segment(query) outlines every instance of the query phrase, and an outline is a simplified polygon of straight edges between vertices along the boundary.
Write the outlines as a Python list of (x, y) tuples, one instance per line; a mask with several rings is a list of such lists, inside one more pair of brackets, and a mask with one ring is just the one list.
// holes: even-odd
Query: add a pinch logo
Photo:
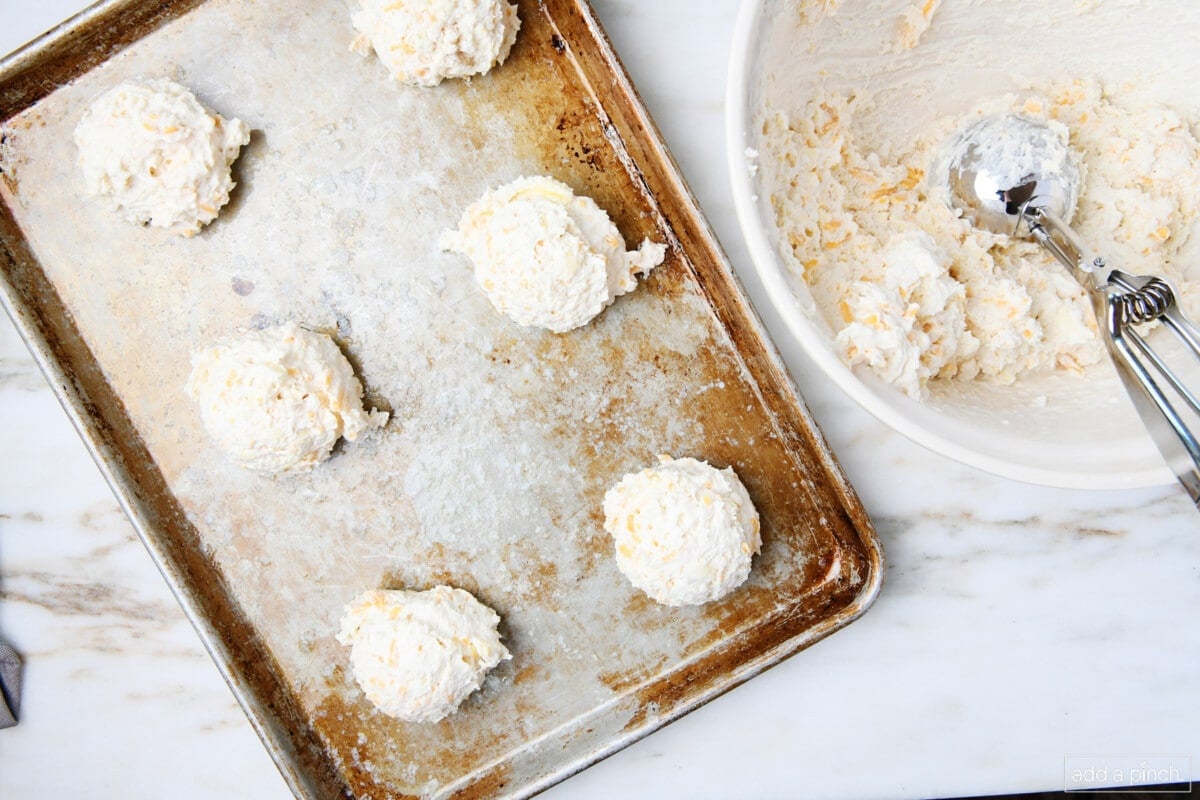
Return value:
[(1191, 757), (1187, 755), (1069, 755), (1064, 758), (1064, 790), (1094, 793), (1112, 791), (1169, 794), (1189, 794), (1191, 789)]

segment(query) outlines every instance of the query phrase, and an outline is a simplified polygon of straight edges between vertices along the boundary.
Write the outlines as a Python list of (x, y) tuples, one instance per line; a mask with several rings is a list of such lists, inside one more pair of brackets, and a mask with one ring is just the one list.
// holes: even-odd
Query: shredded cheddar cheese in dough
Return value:
[(83, 114), (73, 134), (87, 193), (103, 198), (127, 221), (164, 228), (189, 237), (216, 218), (234, 186), (230, 167), (250, 137), (248, 127), (238, 119), (228, 120), (204, 108), (187, 88), (165, 79), (123, 83), (97, 97)]
[(453, 713), (468, 696), (480, 687), (488, 671), (511, 656), (499, 639), (499, 615), (462, 589), (439, 586), (424, 592), (375, 590), (363, 592), (346, 606), (337, 640), (351, 648), (350, 661), (355, 679), (369, 701), (384, 713), (405, 721), (425, 723), (436, 722)]
[(467, 255), (473, 263), (477, 281), (495, 308), (521, 325), (534, 326), (561, 333), (586, 324), (620, 296), (633, 290), (637, 284), (636, 276), (647, 274), (664, 259), (665, 246), (645, 240), (637, 251), (627, 252), (621, 235), (606, 213), (590, 197), (576, 196), (568, 186), (548, 177), (524, 177), (490, 191), (466, 210), (457, 230), (446, 231), (441, 241), (442, 248)]
[(744, 486), (730, 467), (722, 470), (692, 458), (674, 459), (660, 455), (660, 465), (627, 475), (607, 492), (604, 500), (605, 530), (613, 536), (617, 565), (633, 584), (658, 602), (672, 606), (703, 604), (723, 597), (746, 580), (750, 571), (752, 558), (761, 548), (759, 516)]
[(205, 429), (221, 448), (248, 469), (271, 473), (308, 471), (327, 458), (339, 437), (354, 440), (364, 431), (385, 425), (388, 414), (378, 411), (365, 412), (362, 405), (362, 387), (345, 357), (330, 337), (302, 329), (293, 322), (277, 327), (249, 333), (195, 354), (187, 391), (197, 402)]
[(351, 48), (364, 54), (373, 49), (392, 75), (401, 82), (431, 88), (447, 78), (461, 78), (484, 73), (505, 61), (515, 41), (520, 25), (516, 6), (503, 0), (358, 0), (352, 21), (359, 34), (352, 43)]

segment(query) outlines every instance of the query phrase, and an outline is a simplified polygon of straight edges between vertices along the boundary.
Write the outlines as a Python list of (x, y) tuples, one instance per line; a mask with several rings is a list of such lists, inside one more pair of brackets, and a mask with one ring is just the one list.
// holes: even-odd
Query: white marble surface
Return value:
[[(1093, 494), (1037, 488), (994, 478), (932, 455), (884, 428), (818, 377), (795, 347), (781, 347), (819, 422), (877, 524), (889, 561), (884, 590), (871, 611), (854, 625), (544, 795), (552, 798), (930, 797), (1062, 788), (1065, 755), (1187, 755), (1200, 772), (1200, 517), (1178, 488)], [(0, 632), (28, 661), (21, 725), (0, 733), (0, 798), (287, 798), (288, 791), (125, 519), (11, 326), (0, 325)], [(734, 216), (723, 155), (722, 102), (730, 33), (737, 5), (733, 0), (595, 1), (595, 7), (752, 296), (761, 298)], [(84, 5), (79, 0), (0, 0), (0, 53), (11, 49)], [(763, 299), (757, 305), (772, 330), (783, 331)]]

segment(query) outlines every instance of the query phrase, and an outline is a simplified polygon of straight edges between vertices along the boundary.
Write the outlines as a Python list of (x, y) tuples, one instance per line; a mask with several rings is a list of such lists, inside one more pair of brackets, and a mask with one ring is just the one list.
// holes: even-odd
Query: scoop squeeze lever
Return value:
[(1088, 289), (1098, 325), (1126, 390), (1163, 457), (1195, 503), (1200, 507), (1200, 400), (1195, 387), (1200, 387), (1200, 331), (1180, 310), (1174, 286), (1160, 277), (1132, 275), (1115, 268), (1086, 245), (1068, 224), (1078, 198), (1081, 172), (1064, 140), (1047, 125), (1015, 114), (985, 117), (962, 131), (951, 143), (946, 179), (950, 205), (976, 226), (993, 232), (1030, 238), (1044, 247)]

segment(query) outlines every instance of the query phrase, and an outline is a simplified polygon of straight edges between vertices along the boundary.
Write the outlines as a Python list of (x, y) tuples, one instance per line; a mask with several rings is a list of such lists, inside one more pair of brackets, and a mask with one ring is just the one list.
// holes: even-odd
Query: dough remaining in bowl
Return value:
[(567, 185), (548, 177), (523, 177), (486, 193), (466, 210), (457, 230), (447, 231), (441, 240), (442, 248), (467, 255), (473, 263), (477, 280), (495, 308), (522, 325), (539, 327), (555, 332), (564, 332), (587, 324), (616, 298), (637, 288), (636, 276), (646, 274), (663, 261), (666, 246), (645, 240), (637, 251), (626, 252), (623, 238), (604, 210), (588, 197), (575, 195)]
[(626, 476), (607, 492), (604, 500), (605, 528), (614, 538), (617, 565), (635, 586), (660, 603), (673, 606), (700, 604), (719, 599), (744, 582), (749, 575), (752, 557), (761, 549), (759, 516), (746, 490), (731, 468), (721, 470), (692, 458), (673, 459), (662, 454), (659, 465)]
[(195, 354), (187, 391), (197, 401), (204, 426), (218, 445), (248, 469), (272, 473), (308, 471), (328, 457), (340, 436), (353, 441), (365, 430), (383, 426), (389, 416), (384, 412), (362, 409), (362, 387), (345, 356), (328, 336), (306, 330), (291, 322), (283, 325), (251, 332)]
[[(1200, 96), (1188, 63), (1200, 25), (1200, 6), (1146, 6), (1135, 16), (1119, 3), (1089, 3), (1086, 8), (1021, 0), (1008, 4), (942, 3), (913, 50), (894, 48), (896, 15), (908, 2), (843, 0), (834, 14), (806, 21), (790, 0), (765, 0), (747, 5), (747, 21), (733, 47), (727, 103), (730, 165), (737, 209), (758, 276), (788, 330), (824, 374), (877, 418), (918, 443), (972, 466), (1022, 481), (1082, 489), (1130, 488), (1175, 483), (1095, 335), (1089, 299), (1072, 276), (1029, 241), (988, 239), (958, 219), (930, 229), (919, 222), (947, 207), (926, 191), (934, 151), (980, 114), (1013, 113), (1063, 123), (1086, 171), (1073, 227), (1099, 252), (1133, 273), (1151, 272), (1183, 243), (1176, 265), (1196, 264), (1195, 204), (1184, 200), (1169, 223), (1148, 224), (1194, 188), (1176, 169), (1187, 164)], [(946, 296), (945, 315), (937, 314), (931, 266), (953, 278), (992, 277), (990, 289)], [(1171, 141), (1163, 169), (1139, 170), (1164, 132)], [(903, 352), (886, 348), (890, 333), (908, 340)], [(1124, 132), (1126, 111), (1148, 124)], [(1117, 34), (1131, 46), (1116, 50), (1104, 46)], [(935, 243), (919, 253), (919, 226)], [(876, 238), (874, 252), (856, 252), (856, 244)], [(1080, 45), (1067, 49), (1056, 46), (1066, 38)], [(1112, 148), (1106, 160), (1088, 154)], [(1133, 186), (1118, 174), (1133, 173)]]
[(409, 722), (436, 722), (453, 713), (468, 696), (479, 688), (488, 671), (511, 656), (499, 639), (499, 615), (464, 590), (439, 585), (427, 591), (374, 590), (361, 593), (346, 607), (337, 641), (351, 647), (350, 659), (355, 679), (368, 699), (383, 713)]
[(432, 87), (447, 78), (460, 78), (484, 73), (507, 58), (520, 26), (516, 6), (503, 0), (432, 0), (401, 2), (394, 0), (360, 0), (352, 21), (359, 34), (351, 45), (352, 49), (366, 54), (373, 48), (390, 73), (399, 81), (418, 86)]
[(230, 167), (250, 138), (249, 128), (238, 119), (227, 120), (202, 106), (187, 88), (166, 79), (122, 83), (97, 97), (85, 111), (73, 132), (87, 193), (104, 198), (127, 221), (169, 229), (173, 233), (191, 236), (217, 217), (235, 185)]
[[(964, 114), (929, 122), (923, 137), (883, 148), (888, 132), (869, 127), (874, 99), (869, 92), (819, 93), (800, 108), (767, 112), (762, 127), (763, 184), (769, 194), (785, 265), (807, 285), (845, 364), (865, 366), (916, 400), (927, 398), (934, 383), (981, 381), (1004, 386), (1056, 371), (1075, 376), (1108, 359), (1087, 291), (1042, 248), (1027, 238), (978, 228), (951, 206), (947, 187), (949, 162), (963, 133), (987, 118), (1032, 120), (1050, 143), (1043, 148), (1056, 157), (1047, 170), (1060, 170), (1056, 160), (1073, 159), (1086, 178), (1066, 216), (1084, 241), (1130, 273), (1163, 275), (1175, 284), (1185, 308), (1200, 308), (1200, 284), (1192, 266), (1200, 249), (1200, 146), (1191, 120), (1166, 106), (1147, 102), (1137, 84), (1108, 87), (1092, 79), (1049, 82), (1033, 90), (984, 98)], [(989, 127), (995, 147), (1006, 147), (1018, 169), (1027, 128), (1013, 124)]]

